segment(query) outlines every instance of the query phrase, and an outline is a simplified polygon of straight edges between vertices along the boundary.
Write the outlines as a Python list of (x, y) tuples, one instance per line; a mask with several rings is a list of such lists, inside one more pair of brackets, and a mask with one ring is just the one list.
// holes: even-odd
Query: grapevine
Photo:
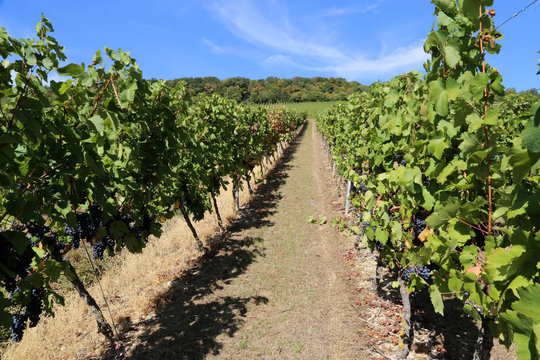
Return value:
[[(72, 63), (60, 67), (67, 60), (63, 49), (51, 35), (53, 28), (48, 19), (43, 17), (36, 27), (36, 39), (14, 39), (0, 28), (0, 54), (3, 60), (0, 64), (0, 158), (4, 165), (0, 173), (0, 325), (12, 329), (13, 340), (19, 341), (26, 326), (35, 326), (43, 310), (51, 315), (54, 305), (63, 303), (62, 297), (53, 290), (53, 284), (62, 276), (66, 276), (90, 308), (98, 324), (99, 331), (113, 342), (113, 333), (96, 302), (87, 291), (69, 260), (69, 249), (81, 247), (81, 241), (91, 244), (93, 259), (100, 260), (105, 254), (113, 255), (124, 248), (131, 252), (142, 252), (150, 235), (159, 235), (162, 222), (181, 211), (189, 225), (203, 218), (208, 211), (218, 211), (215, 200), (213, 210), (211, 199), (219, 195), (230, 179), (249, 180), (248, 174), (266, 153), (273, 153), (280, 142), (290, 139), (295, 131), (305, 120), (305, 115), (283, 111), (269, 112), (261, 107), (245, 106), (218, 96), (191, 98), (182, 82), (170, 88), (165, 81), (149, 81), (144, 79), (140, 68), (127, 51), (107, 49), (96, 52), (90, 65)], [(66, 77), (65, 81), (49, 80), (52, 71)], [(200, 251), (206, 251), (193, 228), (193, 233)]]
[(364, 93), (351, 96), (348, 104), (338, 104), (317, 119), (317, 127), (331, 145), (331, 154), (340, 174), (352, 181), (357, 189), (352, 200), (361, 213), (362, 235), (369, 247), (379, 250), (382, 261), (401, 274), (398, 285), (406, 304), (410, 293), (424, 288), (428, 290), (435, 310), (441, 314), (444, 310), (444, 297), (453, 296), (463, 300), (463, 310), (482, 324), (478, 352), (480, 357), (490, 353), (490, 338), (498, 338), (507, 347), (516, 342), (519, 356), (524, 359), (538, 357), (540, 352), (536, 341), (540, 322), (538, 315), (539, 277), (540, 246), (538, 227), (539, 204), (540, 152), (538, 141), (540, 122), (540, 102), (535, 97), (506, 96), (502, 103), (497, 103), (504, 94), (501, 74), (486, 62), (485, 55), (499, 53), (502, 35), (494, 26), (495, 12), (485, 8), (493, 6), (493, 1), (467, 0), (450, 1), (433, 0), (437, 20), (423, 47), (432, 57), (425, 64), (426, 75), (414, 72), (398, 76), (385, 83), (375, 83)]

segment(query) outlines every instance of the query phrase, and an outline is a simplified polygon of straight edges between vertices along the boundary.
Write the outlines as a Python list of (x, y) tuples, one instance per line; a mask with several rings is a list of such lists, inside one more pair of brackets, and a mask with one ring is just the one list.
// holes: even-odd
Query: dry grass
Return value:
[[(152, 316), (159, 304), (155, 302), (171, 287), (171, 281), (186, 269), (192, 267), (199, 254), (189, 229), (180, 215), (171, 219), (164, 224), (162, 237), (150, 239), (142, 254), (131, 254), (127, 252), (120, 254), (115, 266), (104, 273), (101, 279), (101, 283), (104, 290), (115, 321), (120, 328), (128, 326), (131, 321), (140, 321)], [(106, 344), (103, 336), (97, 333), (96, 322), (87, 307), (77, 295), (73, 293), (65, 297), (66, 306), (56, 306), (55, 316), (43, 318), (36, 327), (27, 330), (21, 343), (7, 345), (0, 357), (6, 360), (39, 359), (88, 359), (96, 356)], [(217, 199), (220, 212), (226, 224), (235, 217), (234, 202), (230, 188)], [(207, 241), (217, 232), (217, 221), (214, 214), (208, 214), (204, 219), (194, 225), (200, 237)], [(98, 287), (95, 283), (88, 290), (96, 300), (110, 321), (104, 302)], [(240, 204), (245, 203), (251, 199), (246, 184), (240, 193)], [(260, 174), (260, 168), (256, 167), (255, 174)], [(270, 168), (275, 165), (270, 161)], [(252, 179), (251, 186), (255, 188)]]

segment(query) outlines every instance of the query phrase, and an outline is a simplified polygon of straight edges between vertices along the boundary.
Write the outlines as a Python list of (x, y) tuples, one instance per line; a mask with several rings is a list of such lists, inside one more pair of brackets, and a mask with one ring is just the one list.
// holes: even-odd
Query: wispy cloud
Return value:
[(221, 54), (226, 52), (226, 50), (220, 46), (205, 38), (202, 38), (201, 40), (205, 45), (209, 47), (212, 52), (216, 54)]
[(423, 47), (423, 41), (414, 44), (398, 48), (388, 54), (384, 54), (376, 58), (368, 58), (362, 55), (352, 56), (346, 62), (332, 64), (319, 70), (324, 71), (329, 71), (348, 78), (355, 78), (363, 76), (369, 73), (374, 73), (383, 74), (395, 71), (399, 69), (411, 69), (427, 60), (429, 55), (424, 52)]
[(327, 10), (318, 14), (318, 17), (327, 17), (345, 15), (350, 15), (357, 14), (366, 13), (373, 10), (377, 8), (379, 4), (375, 3), (367, 6), (354, 6), (338, 8), (334, 7)]
[(186, 12), (191, 9), (192, 6), (190, 5), (184, 5), (186, 6), (179, 7), (176, 11), (176, 15), (181, 17), (181, 16), (185, 15)]
[[(319, 37), (310, 36), (310, 31), (299, 29), (286, 15), (286, 11), (272, 11), (279, 1), (275, 0), (260, 1), (248, 0), (213, 0), (209, 8), (217, 14), (231, 32), (248, 42), (257, 46), (278, 53), (268, 57), (263, 61), (261, 65), (270, 66), (286, 65), (302, 69), (330, 73), (348, 78), (377, 77), (387, 73), (402, 70), (406, 71), (417, 67), (429, 57), (423, 50), (422, 41), (406, 44), (375, 56), (369, 56), (367, 49), (347, 49), (333, 41)], [(320, 15), (318, 20), (323, 24), (321, 18), (325, 16), (334, 16), (351, 13), (366, 13), (379, 6), (375, 3), (364, 7), (332, 8)], [(214, 44), (208, 41), (207, 45)], [(260, 8), (269, 5), (265, 8)]]
[(344, 58), (342, 52), (334, 47), (319, 44), (316, 40), (301, 35), (300, 31), (292, 27), (292, 26), (287, 18), (269, 18), (255, 7), (252, 1), (248, 0), (229, 0), (227, 1), (215, 1), (211, 4), (210, 8), (216, 12), (225, 22), (229, 29), (238, 36), (251, 43), (268, 46), (272, 48), (281, 50), (295, 54), (310, 54), (314, 56), (326, 58)]

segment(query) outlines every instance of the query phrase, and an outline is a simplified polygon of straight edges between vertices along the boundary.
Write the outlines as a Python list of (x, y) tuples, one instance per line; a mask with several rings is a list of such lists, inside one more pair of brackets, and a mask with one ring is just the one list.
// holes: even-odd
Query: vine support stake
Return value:
[(345, 214), (347, 215), (349, 212), (349, 200), (351, 189), (351, 184), (352, 184), (350, 180), (348, 180), (347, 183), (346, 197), (345, 208)]
[(238, 211), (240, 210), (239, 195), (239, 187), (238, 183), (237, 183), (234, 190), (234, 194), (235, 200), (236, 210)]

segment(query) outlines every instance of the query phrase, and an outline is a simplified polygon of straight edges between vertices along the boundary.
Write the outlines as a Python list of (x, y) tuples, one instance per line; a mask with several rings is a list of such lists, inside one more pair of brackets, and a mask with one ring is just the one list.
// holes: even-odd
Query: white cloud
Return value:
[[(269, 49), (278, 53), (268, 57), (263, 61), (261, 65), (270, 66), (285, 65), (307, 70), (332, 73), (349, 79), (363, 77), (375, 78), (387, 73), (401, 70), (408, 71), (416, 68), (429, 57), (423, 50), (422, 41), (385, 51), (382, 43), (379, 56), (368, 56), (366, 50), (350, 49), (345, 49), (334, 41), (319, 37), (309, 36), (309, 31), (303, 31), (295, 26), (287, 14), (286, 9), (275, 10), (279, 5), (279, 1), (273, 0), (262, 1), (246, 0), (212, 0), (209, 8), (219, 16), (232, 33), (250, 43), (265, 49)], [(374, 9), (379, 5), (375, 4), (363, 7), (332, 8), (316, 17), (314, 21), (320, 21), (320, 27), (324, 27), (321, 18), (328, 16), (334, 16), (351, 13), (365, 13)], [(313, 23), (312, 26), (319, 27), (319, 23)]]
[(264, 65), (285, 64), (290, 64), (290, 57), (284, 55), (278, 54), (280, 55), (274, 55), (267, 58), (261, 63)]
[(411, 69), (427, 60), (430, 56), (423, 51), (423, 42), (419, 42), (409, 46), (398, 48), (391, 53), (372, 59), (367, 58), (361, 55), (354, 56), (350, 58), (345, 62), (333, 64), (319, 69), (322, 71), (329, 71), (348, 78), (354, 78), (362, 76), (368, 73), (378, 73), (382, 74), (394, 71), (400, 69)]
[(176, 15), (182, 17), (187, 11), (191, 9), (192, 6), (190, 5), (186, 5), (181, 7), (176, 10)]
[(202, 38), (201, 41), (210, 48), (211, 51), (216, 54), (221, 54), (226, 52), (226, 50), (221, 47), (217, 45), (211, 41), (205, 38)]
[(323, 12), (318, 15), (320, 17), (327, 17), (345, 15), (359, 14), (368, 12), (377, 8), (379, 4), (375, 3), (367, 6), (353, 6), (341, 8), (335, 8), (335, 7)]
[[(300, 55), (308, 54), (319, 57), (328, 58), (335, 58), (344, 57), (340, 50), (334, 47), (318, 44), (316, 40), (300, 35), (301, 33), (296, 29), (292, 28), (287, 18), (280, 18), (273, 17), (269, 19), (255, 7), (251, 0), (227, 0), (225, 1), (214, 1), (210, 8), (216, 12), (223, 19), (230, 30), (238, 36), (251, 43), (264, 45), (277, 49)], [(277, 22), (281, 20), (281, 24)]]

